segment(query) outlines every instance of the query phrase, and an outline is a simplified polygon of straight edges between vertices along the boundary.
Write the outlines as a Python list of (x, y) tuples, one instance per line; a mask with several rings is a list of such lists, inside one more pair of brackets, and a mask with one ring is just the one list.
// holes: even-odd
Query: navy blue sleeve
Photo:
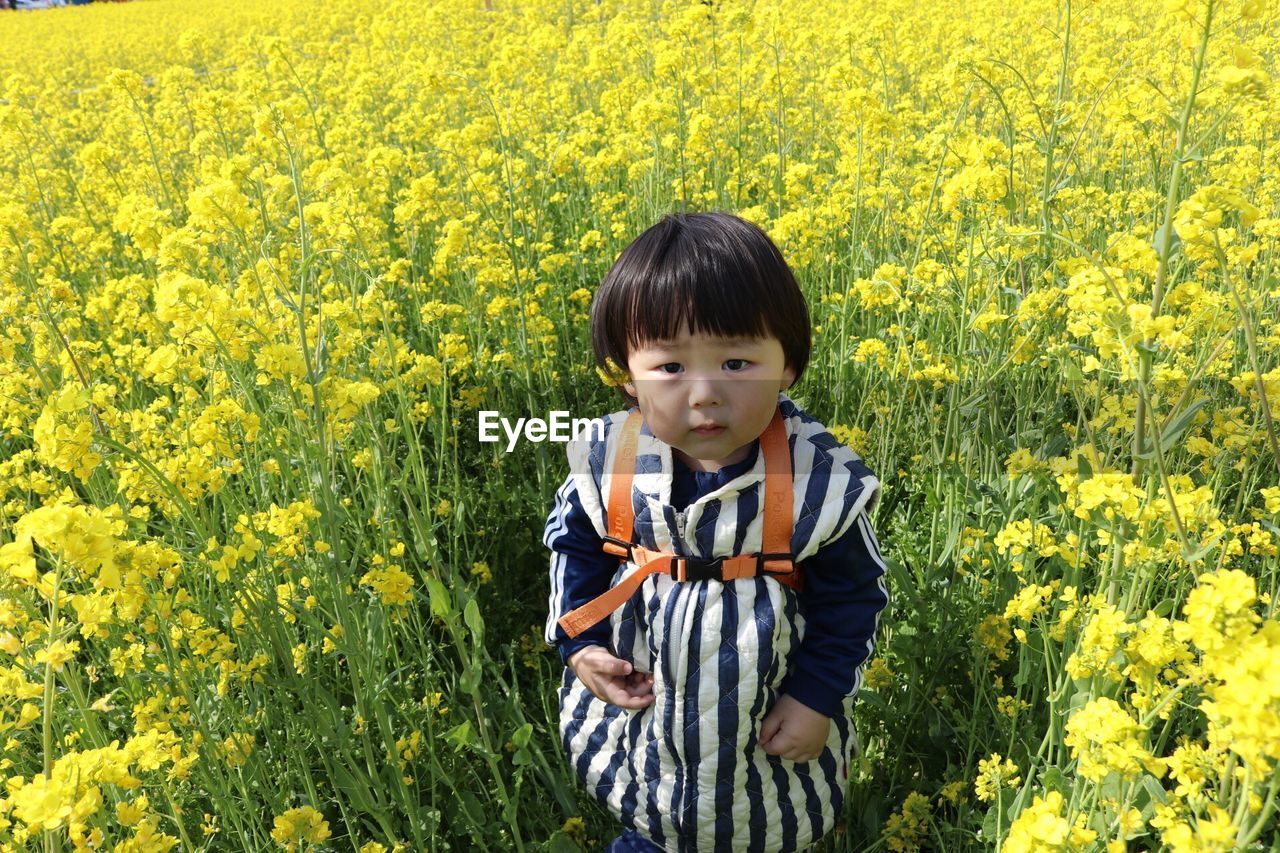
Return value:
[(547, 520), (543, 542), (551, 550), (549, 612), (544, 638), (547, 643), (558, 648), (564, 663), (576, 651), (588, 645), (600, 645), (610, 649), (612, 642), (612, 628), (607, 618), (571, 639), (557, 622), (563, 615), (588, 602), (608, 590), (620, 561), (602, 550), (603, 543), (581, 504), (573, 478), (569, 476), (556, 495), (556, 503)]
[(884, 579), (885, 569), (875, 536), (865, 511), (860, 511), (846, 532), (800, 563), (804, 576), (804, 587), (800, 594), (805, 614), (805, 634), (792, 668), (780, 686), (780, 691), (831, 718), (843, 714), (843, 702), (846, 697), (855, 695), (861, 686), (863, 665), (873, 652), (880, 614), (890, 601)]

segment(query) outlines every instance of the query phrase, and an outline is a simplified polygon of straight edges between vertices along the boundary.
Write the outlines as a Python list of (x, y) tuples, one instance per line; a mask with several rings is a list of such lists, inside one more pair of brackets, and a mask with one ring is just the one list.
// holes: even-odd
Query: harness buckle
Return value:
[(674, 580), (681, 581), (691, 581), (714, 580), (723, 582), (723, 557), (709, 559), (678, 556), (672, 559), (671, 575)]
[[(620, 557), (631, 558), (633, 545), (634, 543), (606, 534), (603, 538), (603, 542), (606, 543), (605, 551)], [(606, 547), (610, 545), (615, 546), (612, 548)]]
[[(787, 576), (795, 573), (796, 569), (791, 553), (757, 553), (756, 571), (757, 575), (764, 575)], [(782, 571), (770, 570), (765, 567), (767, 562), (776, 560), (785, 560), (791, 563), (791, 569), (787, 571)]]

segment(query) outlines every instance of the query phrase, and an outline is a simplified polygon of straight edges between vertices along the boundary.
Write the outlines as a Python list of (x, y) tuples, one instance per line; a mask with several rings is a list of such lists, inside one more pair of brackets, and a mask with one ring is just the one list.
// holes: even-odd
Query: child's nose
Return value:
[(693, 379), (690, 383), (690, 402), (695, 407), (704, 407), (720, 404), (722, 395), (717, 383), (707, 379)]

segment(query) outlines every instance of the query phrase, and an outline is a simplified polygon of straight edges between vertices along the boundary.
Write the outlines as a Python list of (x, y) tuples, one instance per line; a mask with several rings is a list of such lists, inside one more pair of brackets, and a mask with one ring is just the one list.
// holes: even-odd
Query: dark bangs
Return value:
[[(594, 298), (591, 313), (592, 344), (598, 366), (607, 372), (609, 359), (625, 372), (629, 352), (648, 343), (676, 338), (686, 324), (694, 332), (722, 336), (776, 337), (780, 342), (788, 365), (794, 368), (798, 382), (807, 364), (812, 344), (808, 307), (789, 267), (771, 239), (753, 223), (723, 212), (668, 214), (625, 248), (609, 271)], [(624, 399), (635, 401), (620, 388)]]

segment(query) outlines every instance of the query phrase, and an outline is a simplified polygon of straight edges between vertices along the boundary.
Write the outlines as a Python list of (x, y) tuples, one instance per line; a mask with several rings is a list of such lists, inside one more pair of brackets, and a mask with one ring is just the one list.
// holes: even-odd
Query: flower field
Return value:
[(1280, 266), (1280, 9), (1262, 0), (846, 2), (401, 2), (245, 4), (228, 0), (143, 0), (0, 15), (0, 805), (0, 850), (600, 850), (618, 830), (564, 764), (555, 727), (560, 658), (542, 642), (548, 579), (542, 527), (567, 464), (560, 444), (480, 444), (477, 414), (598, 416), (621, 407), (594, 367), (586, 322), (593, 290), (621, 248), (670, 209), (726, 209), (759, 224), (778, 243), (810, 300), (815, 356), (791, 396), (866, 459), (885, 485), (875, 517), (892, 596), (856, 710), (863, 751), (850, 777), (845, 813), (820, 850), (1267, 850), (1280, 843)]

